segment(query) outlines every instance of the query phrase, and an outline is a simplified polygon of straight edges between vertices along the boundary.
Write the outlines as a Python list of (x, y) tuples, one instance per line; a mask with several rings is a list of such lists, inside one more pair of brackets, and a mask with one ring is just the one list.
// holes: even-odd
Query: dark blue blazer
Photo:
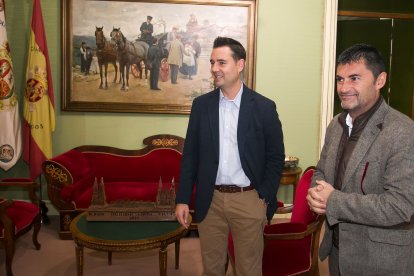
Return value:
[[(267, 213), (268, 220), (272, 217), (277, 207), (276, 198), (280, 177), (284, 164), (284, 149), (282, 127), (276, 109), (275, 103), (254, 91), (244, 85), (239, 114), (237, 134), (239, 152), (242, 168), (261, 198), (269, 203)], [(198, 222), (202, 221), (206, 215), (212, 199), (219, 163), (219, 88), (213, 91), (198, 97), (194, 100), (189, 121), (181, 164), (180, 181), (175, 203), (190, 204), (193, 188), (196, 184), (195, 205), (195, 215), (194, 220)]]

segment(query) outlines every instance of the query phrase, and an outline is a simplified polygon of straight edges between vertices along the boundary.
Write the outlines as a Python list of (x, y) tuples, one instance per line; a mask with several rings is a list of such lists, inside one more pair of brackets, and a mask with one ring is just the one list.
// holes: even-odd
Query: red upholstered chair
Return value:
[[(279, 223), (266, 225), (264, 232), (265, 247), (263, 254), (263, 276), (294, 275), (319, 275), (318, 262), (319, 241), (320, 231), (324, 220), (324, 216), (317, 216), (310, 211), (306, 199), (307, 191), (310, 185), (315, 167), (309, 167), (304, 172), (298, 184), (293, 205), (281, 208), (282, 210), (278, 213), (292, 213), (290, 221), (285, 223)], [(235, 260), (233, 242), (230, 234), (228, 251), (230, 261), (234, 268)]]
[(20, 200), (8, 200), (0, 198), (0, 243), (5, 250), (6, 260), (6, 270), (7, 276), (13, 275), (12, 270), (12, 264), (15, 247), (15, 241), (21, 236), (29, 231), (33, 227), (34, 229), (32, 239), (35, 247), (38, 251), (41, 245), (38, 242), (37, 238), (41, 225), (41, 218), (38, 204), (39, 202), (35, 192), (39, 185), (31, 179), (21, 178), (23, 179), (12, 178), (14, 179), (6, 179), (0, 180), (0, 187), (10, 187), (25, 188), (29, 193), (29, 197), (33, 203)]

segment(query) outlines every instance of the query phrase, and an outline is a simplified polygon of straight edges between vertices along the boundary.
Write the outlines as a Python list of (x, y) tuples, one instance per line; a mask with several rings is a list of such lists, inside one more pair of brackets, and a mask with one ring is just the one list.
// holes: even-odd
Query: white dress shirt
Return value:
[(351, 116), (348, 114), (350, 113), (348, 113), (345, 120), (346, 122), (347, 127), (348, 125), (348, 137), (350, 136), (352, 131), (353, 125), (353, 120)]
[(250, 181), (244, 172), (241, 165), (239, 152), (238, 148), (237, 133), (238, 122), (241, 99), (243, 91), (243, 86), (242, 83), (240, 89), (235, 98), (232, 100), (227, 99), (220, 89), (219, 112), (219, 135), (220, 141), (219, 166), (216, 181), (216, 185), (224, 185), (222, 184), (236, 185), (240, 187), (246, 187), (250, 185)]

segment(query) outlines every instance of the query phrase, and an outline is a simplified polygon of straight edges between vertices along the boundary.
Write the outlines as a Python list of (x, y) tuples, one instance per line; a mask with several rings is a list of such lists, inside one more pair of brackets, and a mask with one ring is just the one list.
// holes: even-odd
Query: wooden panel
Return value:
[[(392, 24), (391, 20), (367, 19), (362, 20), (358, 19), (359, 20), (348, 20), (338, 21), (337, 28), (337, 47), (336, 52), (338, 57), (341, 52), (355, 43), (364, 43), (372, 45), (378, 49), (383, 55), (387, 72), (389, 71), (389, 57), (391, 50), (391, 42)], [(342, 110), (339, 99), (335, 92), (334, 107), (334, 114), (339, 114)], [(387, 98), (387, 94), (389, 82), (388, 82), (381, 91), (386, 100)]]
[(343, 10), (366, 11), (380, 12), (397, 13), (414, 13), (414, 6), (412, 0), (380, 0), (371, 1), (373, 0), (339, 0), (338, 5), (339, 10)]
[(414, 20), (394, 20), (393, 43), (393, 52), (392, 63), (391, 82), (390, 105), (410, 117), (413, 117), (413, 103), (414, 69)]

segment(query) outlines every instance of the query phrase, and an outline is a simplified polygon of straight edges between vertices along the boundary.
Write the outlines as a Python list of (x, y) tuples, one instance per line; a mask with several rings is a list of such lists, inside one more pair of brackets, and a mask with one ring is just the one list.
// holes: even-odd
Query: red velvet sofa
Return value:
[(101, 176), (105, 184), (106, 197), (108, 202), (119, 200), (142, 200), (155, 201), (160, 178), (161, 178), (164, 186), (169, 188), (174, 178), (175, 188), (178, 189), (180, 165), (184, 141), (181, 137), (170, 135), (156, 135), (143, 139), (145, 147), (139, 150), (126, 150), (104, 146), (81, 146), (70, 150), (44, 162), (43, 169), (47, 181), (49, 198), (60, 214), (60, 227), (59, 234), (62, 239), (72, 239), (69, 227), (71, 222), (75, 216), (84, 211), (89, 207), (92, 195), (92, 188), (95, 177), (100, 181)]

